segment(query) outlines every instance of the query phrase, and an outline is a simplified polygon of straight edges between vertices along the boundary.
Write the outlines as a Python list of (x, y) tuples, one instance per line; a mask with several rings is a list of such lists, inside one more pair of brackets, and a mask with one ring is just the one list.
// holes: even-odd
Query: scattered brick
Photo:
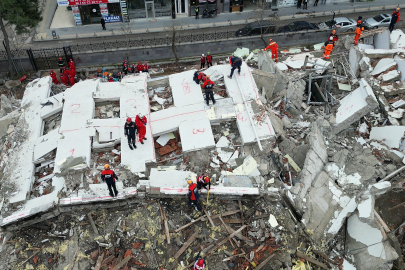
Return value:
[(123, 257), (124, 258), (125, 258), (131, 255), (132, 253), (132, 252), (129, 248), (125, 253)]

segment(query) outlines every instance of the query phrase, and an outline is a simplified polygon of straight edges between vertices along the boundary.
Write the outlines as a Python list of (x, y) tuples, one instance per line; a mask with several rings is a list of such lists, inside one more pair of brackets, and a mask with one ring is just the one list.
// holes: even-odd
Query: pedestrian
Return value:
[(101, 23), (103, 30), (106, 30), (105, 23), (105, 22), (104, 18), (101, 18)]
[(128, 68), (126, 63), (123, 64), (122, 72), (123, 70), (123, 74), (127, 75), (128, 73)]
[(58, 65), (60, 69), (60, 73), (64, 72), (63, 71), (64, 66), (65, 68), (65, 64), (61, 57), (59, 57), (58, 61)]
[(195, 263), (192, 270), (204, 270), (206, 265), (204, 260), (201, 258), (198, 259), (197, 260), (196, 258)]
[(142, 72), (147, 72), (148, 74), (150, 67), (147, 63), (146, 61), (143, 66), (143, 68)]
[(362, 30), (364, 30), (363, 26), (362, 28), (360, 24), (358, 24), (355, 32), (354, 43), (356, 45), (358, 45), (358, 42), (360, 38), (362, 35)]
[(210, 68), (208, 67), (212, 66), (212, 57), (208, 51), (206, 59), (207, 64), (207, 68)]
[(138, 138), (141, 144), (145, 144), (143, 142), (143, 140), (147, 140), (147, 138), (145, 138), (146, 132), (147, 118), (141, 113), (140, 113), (136, 116), (135, 123), (136, 124), (138, 131)]
[(233, 74), (235, 69), (237, 68), (238, 69), (238, 73), (240, 76), (240, 72), (242, 63), (242, 59), (236, 56), (230, 56), (229, 59), (230, 59), (230, 63), (232, 67), (230, 76), (227, 77), (231, 79), (232, 79)]
[(307, 9), (308, 0), (303, 0), (303, 9), (304, 9), (308, 10)]
[(278, 62), (278, 44), (271, 39), (269, 39), (269, 45), (264, 49), (262, 50), (267, 51), (269, 49), (271, 49), (272, 55), (272, 59), (275, 59), (275, 62)]
[(201, 211), (201, 207), (198, 203), (199, 195), (197, 188), (197, 186), (192, 180), (188, 180), (187, 183), (189, 187), (188, 194), (187, 193), (188, 199), (188, 206), (191, 207), (193, 203), (196, 206), (198, 211)]
[(136, 69), (138, 73), (142, 72), (143, 68), (143, 66), (139, 60), (138, 63), (136, 67)]
[(216, 102), (214, 98), (213, 92), (214, 82), (213, 82), (210, 80), (208, 75), (207, 74), (205, 82), (203, 83), (202, 88), (204, 89), (206, 97), (206, 103), (208, 107), (209, 105), (209, 100), (211, 99), (213, 103), (214, 106)]
[(130, 149), (133, 150), (133, 146), (136, 150), (136, 133), (138, 130), (136, 125), (132, 120), (130, 117), (128, 117), (124, 126), (124, 134), (126, 138), (127, 136), (128, 144)]
[(196, 17), (194, 18), (199, 19), (199, 6), (197, 5), (195, 9), (195, 13), (196, 15), (195, 14)]
[(320, 0), (315, 0), (314, 5), (315, 6), (317, 6), (319, 1)]
[(336, 30), (333, 30), (328, 39), (331, 37), (332, 37), (334, 42), (334, 46), (335, 46), (337, 41), (338, 41), (338, 37), (336, 33)]
[(321, 5), (326, 5), (326, 0), (321, 0)]
[(201, 63), (200, 69), (203, 69), (205, 66), (205, 62), (206, 60), (204, 55), (203, 53), (200, 59)]
[(60, 83), (57, 78), (55, 72), (54, 74), (53, 70), (50, 70), (50, 77), (52, 78), (52, 82), (55, 84), (60, 84)]
[(302, 0), (298, 0), (297, 3), (297, 9), (300, 8), (301, 8), (301, 6)]
[(400, 19), (400, 9), (399, 7), (393, 12), (391, 20), (389, 27), (389, 30), (391, 34), (396, 24)]
[(131, 73), (136, 73), (136, 69), (135, 64), (132, 64), (131, 69)]
[(331, 51), (332, 52), (334, 45), (333, 37), (330, 37), (328, 41), (325, 42), (325, 46), (324, 47), (325, 49), (323, 57), (325, 59), (329, 59), (330, 55)]
[[(206, 175), (202, 175), (197, 178), (197, 189), (199, 190), (203, 188), (208, 190), (210, 190), (211, 183), (211, 179), (207, 176)], [(208, 185), (208, 189), (207, 188)]]
[(104, 169), (101, 176), (103, 182), (106, 182), (107, 186), (109, 190), (109, 195), (113, 198), (115, 193), (115, 197), (117, 197), (119, 193), (118, 193), (115, 182), (118, 181), (118, 178), (114, 171), (112, 170), (111, 169), (109, 164), (105, 164), (104, 167)]

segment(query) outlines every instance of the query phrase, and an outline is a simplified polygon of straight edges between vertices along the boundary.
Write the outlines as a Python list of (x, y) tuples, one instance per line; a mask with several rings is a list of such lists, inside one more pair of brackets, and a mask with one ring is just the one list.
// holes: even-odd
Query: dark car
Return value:
[(253, 22), (248, 24), (244, 27), (236, 31), (235, 34), (236, 37), (243, 36), (247, 36), (265, 34), (274, 33), (276, 29), (276, 27), (273, 22), (266, 20), (264, 20), (260, 22)]
[(287, 25), (280, 27), (277, 32), (279, 33), (290, 32), (302, 31), (309, 30), (317, 30), (319, 29), (317, 25), (313, 23), (309, 23), (305, 21), (296, 21)]

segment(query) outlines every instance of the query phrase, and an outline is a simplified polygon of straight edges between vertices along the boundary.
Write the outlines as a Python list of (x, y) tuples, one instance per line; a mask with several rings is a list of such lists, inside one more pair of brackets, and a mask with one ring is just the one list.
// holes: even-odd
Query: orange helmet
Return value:
[(188, 180), (187, 183), (189, 185), (190, 185), (194, 182), (192, 180)]
[(109, 164), (105, 164), (104, 166), (104, 170), (105, 168), (106, 170), (110, 168), (110, 165)]

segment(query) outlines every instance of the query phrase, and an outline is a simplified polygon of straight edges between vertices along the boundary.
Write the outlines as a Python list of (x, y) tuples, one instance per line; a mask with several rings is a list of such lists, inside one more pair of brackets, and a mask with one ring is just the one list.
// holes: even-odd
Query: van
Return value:
[(276, 31), (276, 27), (275, 24), (270, 21), (266, 20), (264, 20), (260, 22), (253, 22), (246, 25), (242, 28), (236, 31), (235, 34), (236, 37), (245, 36), (257, 35), (274, 33)]

